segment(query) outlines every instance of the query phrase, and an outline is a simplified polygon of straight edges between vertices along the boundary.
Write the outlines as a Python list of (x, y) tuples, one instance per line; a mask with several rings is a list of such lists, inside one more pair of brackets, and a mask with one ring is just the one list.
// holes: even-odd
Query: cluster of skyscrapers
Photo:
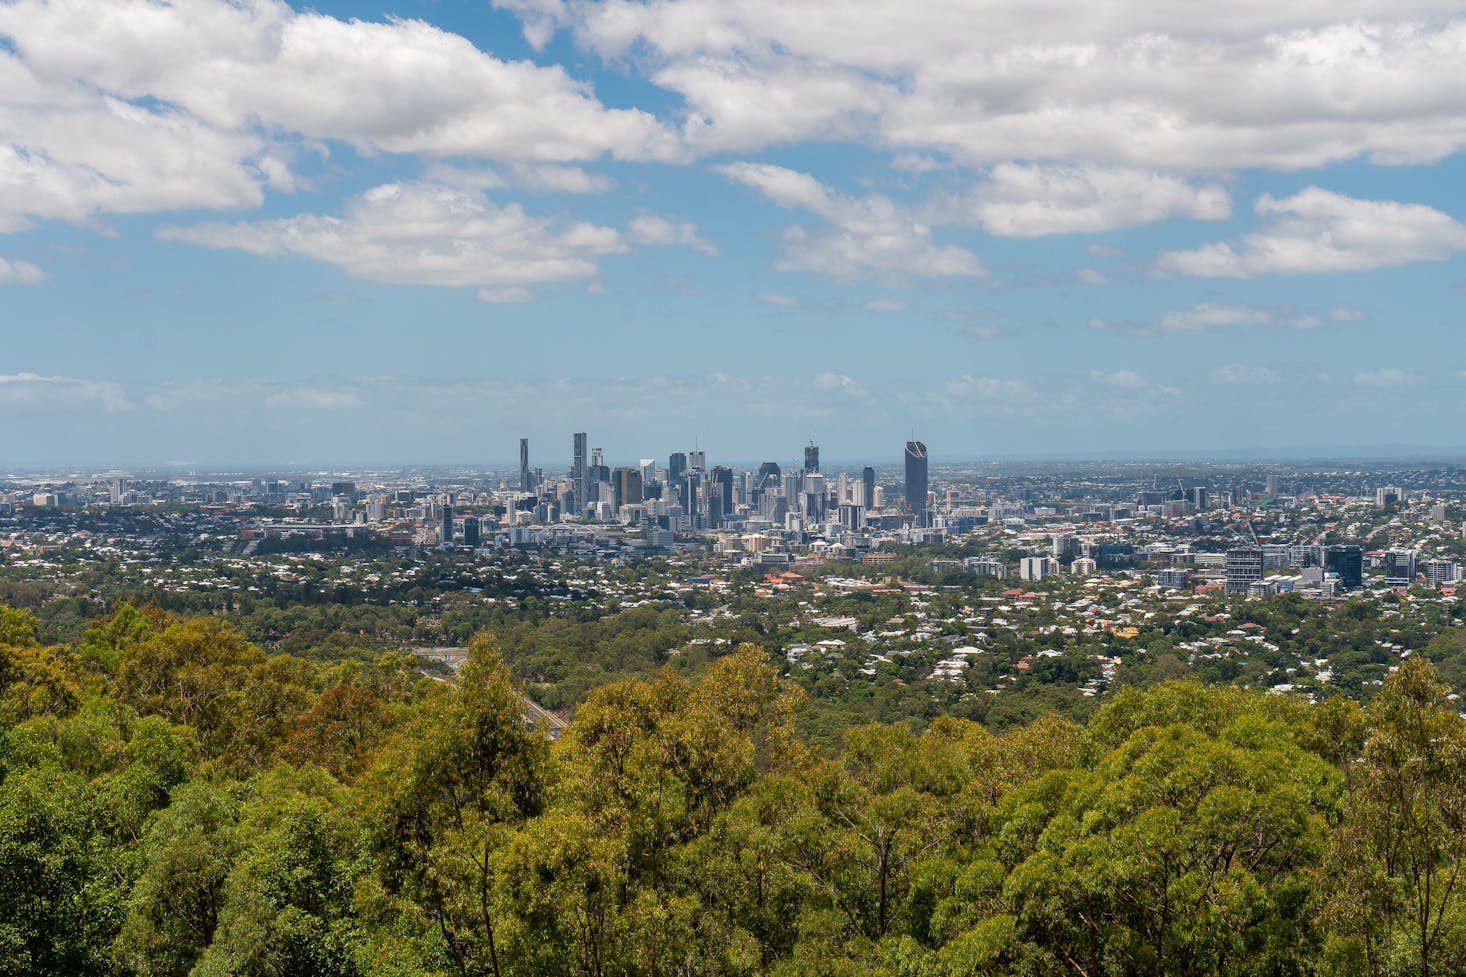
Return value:
[(926, 525), (930, 511), (927, 449), (919, 440), (905, 443), (903, 505), (888, 507), (884, 489), (876, 484), (875, 467), (831, 475), (821, 470), (819, 446), (812, 442), (803, 448), (803, 466), (792, 471), (771, 460), (752, 470), (737, 471), (725, 465), (708, 465), (705, 451), (672, 452), (663, 467), (653, 458), (642, 458), (636, 466), (607, 466), (601, 448), (591, 448), (585, 431), (572, 434), (571, 462), (563, 478), (547, 477), (543, 469), (531, 468), (528, 438), (519, 439), (518, 495), (513, 506), (525, 521), (548, 522), (592, 520), (636, 524), (646, 521), (674, 530), (718, 529), (731, 517), (759, 518), (778, 525), (838, 523), (850, 529), (862, 528), (874, 512), (903, 519), (907, 524)]

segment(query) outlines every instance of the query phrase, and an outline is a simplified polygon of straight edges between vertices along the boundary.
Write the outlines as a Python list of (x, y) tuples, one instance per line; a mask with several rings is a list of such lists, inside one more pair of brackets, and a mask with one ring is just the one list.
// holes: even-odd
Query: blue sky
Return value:
[(893, 459), (914, 432), (938, 459), (1086, 453), (1157, 455), (1307, 446), (1460, 446), (1460, 398), (1466, 391), (1466, 164), (1466, 15), (1433, 0), (1227, 5), (929, 0), (919, 17), (895, 0), (660, 0), (290, 5), (262, 0), (0, 0), (0, 465), (497, 463), (511, 460), (522, 435), (546, 469), (563, 464), (576, 429), (618, 461), (702, 445), (712, 458), (791, 458), (813, 436), (831, 459)]

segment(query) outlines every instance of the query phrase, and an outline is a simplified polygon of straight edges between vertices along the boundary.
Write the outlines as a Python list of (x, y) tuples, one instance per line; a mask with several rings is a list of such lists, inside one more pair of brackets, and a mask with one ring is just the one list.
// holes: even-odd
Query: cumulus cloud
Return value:
[(608, 154), (632, 159), (667, 158), (677, 153), (676, 137), (644, 111), (607, 108), (560, 67), (498, 59), (474, 47), (467, 39), (421, 21), (402, 19), (376, 23), (295, 10), (280, 0), (203, 0), (167, 5), (144, 0), (116, 0), (103, 4), (81, 0), (13, 0), (0, 9), (0, 30), (38, 75), (58, 82), (76, 81), (130, 100), (156, 98), (219, 130), (240, 130), (258, 126), (390, 152), (449, 156), (470, 155), (539, 162), (586, 160)]
[(1211, 372), (1212, 379), (1218, 383), (1228, 385), (1265, 385), (1277, 383), (1279, 379), (1278, 374), (1270, 368), (1258, 366), (1249, 366), (1237, 364), (1216, 366)]
[(715, 244), (699, 236), (697, 226), (691, 222), (679, 219), (672, 219), (650, 214), (644, 214), (632, 219), (627, 236), (634, 243), (652, 245), (683, 245), (710, 256), (719, 253)]
[(1083, 159), (1112, 164), (1198, 169), (1242, 167), (1304, 168), (1364, 155), (1387, 163), (1439, 159), (1466, 146), (1466, 123), (1458, 95), (1466, 83), (1466, 24), (1452, 0), (1342, 0), (1338, 3), (1234, 4), (1211, 8), (1134, 2), (1100, 7), (1075, 0), (1054, 0), (1039, 10), (1020, 0), (975, 4), (962, 0), (929, 0), (914, 17), (909, 5), (892, 0), (855, 0), (835, 6), (816, 0), (615, 0), (496, 0), (522, 15), (530, 41), (543, 44), (556, 28), (569, 28), (581, 46), (611, 61), (634, 57), (650, 65), (656, 83), (683, 96), (689, 121), (726, 149), (859, 131), (908, 155), (943, 155), (977, 164), (1018, 159)]
[(1046, 166), (1005, 163), (993, 167), (988, 177), (963, 198), (938, 201), (931, 214), (975, 223), (997, 237), (1029, 237), (1077, 233), (1093, 233), (1178, 217), (1221, 221), (1231, 215), (1230, 197), (1224, 188), (1214, 183), (1195, 185), (1177, 177), (1139, 169), (1108, 169), (1091, 165)]
[(300, 184), (291, 167), (291, 144), (345, 142), (363, 152), (504, 160), (507, 179), (524, 188), (586, 193), (607, 186), (607, 179), (555, 164), (603, 158), (671, 160), (683, 154), (681, 137), (646, 111), (607, 107), (562, 68), (494, 58), (460, 36), (417, 20), (345, 21), (273, 0), (200, 0), (167, 4), (144, 0), (14, 0), (0, 5), (0, 231), (18, 229), (35, 220), (83, 221), (97, 214), (191, 209), (236, 210), (259, 206), (267, 188), (292, 193)]
[(804, 209), (824, 219), (832, 226), (813, 232), (798, 224), (786, 228), (782, 236), (783, 254), (777, 266), (785, 271), (808, 271), (847, 282), (868, 277), (894, 281), (907, 277), (982, 277), (987, 271), (974, 253), (954, 245), (939, 245), (932, 239), (931, 226), (880, 194), (854, 198), (835, 193), (809, 174), (770, 164), (739, 162), (715, 167), (716, 172), (756, 190), (781, 207)]
[(909, 306), (907, 302), (891, 298), (877, 298), (865, 302), (863, 307), (866, 311), (879, 312), (902, 312), (908, 310)]
[(98, 409), (111, 413), (132, 410), (135, 406), (128, 398), (123, 387), (114, 382), (21, 372), (0, 375), (0, 409), (27, 411)]
[(45, 281), (48, 276), (40, 267), (30, 262), (19, 260), (10, 260), (0, 257), (0, 284), (12, 283), (17, 284), (33, 284)]
[(481, 193), (427, 184), (387, 184), (372, 189), (349, 202), (342, 217), (308, 214), (261, 222), (211, 223), (160, 229), (161, 239), (223, 249), (237, 249), (262, 256), (301, 255), (334, 264), (357, 278), (379, 282), (498, 289), (595, 277), (600, 257), (628, 250), (622, 234), (610, 227), (531, 216), (516, 204), (497, 206)]
[(1419, 379), (1416, 375), (1399, 368), (1387, 367), (1374, 370), (1358, 371), (1352, 380), (1356, 386), (1374, 388), (1392, 388), (1408, 384)]
[(1263, 195), (1254, 208), (1265, 221), (1260, 229), (1244, 237), (1237, 245), (1222, 241), (1191, 250), (1165, 252), (1156, 260), (1158, 270), (1201, 277), (1246, 277), (1274, 273), (1286, 274), (1359, 272), (1420, 261), (1443, 261), (1466, 248), (1466, 226), (1440, 211), (1425, 205), (1355, 199), (1313, 186), (1282, 200)]

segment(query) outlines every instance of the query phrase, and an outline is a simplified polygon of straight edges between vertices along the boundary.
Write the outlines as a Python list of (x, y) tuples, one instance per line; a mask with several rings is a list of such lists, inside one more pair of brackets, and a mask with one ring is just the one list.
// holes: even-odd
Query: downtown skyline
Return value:
[(511, 461), (517, 437), (549, 447), (584, 429), (609, 457), (636, 458), (642, 445), (704, 445), (719, 457), (752, 459), (818, 439), (827, 459), (878, 460), (915, 435), (942, 461), (1017, 457), (1269, 455), (1300, 445), (1317, 454), (1447, 452), (1461, 445), (1452, 406), (1466, 390), (1466, 187), (1465, 20), (1453, 4), (1240, 5), (1212, 14), (1132, 3), (1098, 17), (1091, 6), (933, 4), (917, 19), (876, 0), (851, 5), (504, 0), (492, 6), (114, 2), (0, 0), (0, 424), (7, 430), (1, 466), (482, 464)]

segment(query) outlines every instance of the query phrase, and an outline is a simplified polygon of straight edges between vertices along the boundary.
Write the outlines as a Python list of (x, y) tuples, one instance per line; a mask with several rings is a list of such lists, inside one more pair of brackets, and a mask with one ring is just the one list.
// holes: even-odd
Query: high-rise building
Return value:
[(1020, 579), (1027, 581), (1041, 581), (1057, 575), (1059, 571), (1059, 562), (1051, 557), (1034, 556), (1036, 557), (1025, 557), (1020, 560)]
[(1407, 548), (1393, 548), (1385, 552), (1381, 565), (1384, 572), (1385, 582), (1388, 586), (1402, 587), (1411, 585), (1415, 580), (1418, 554), (1416, 550)]
[(820, 471), (819, 448), (812, 440), (804, 449), (804, 471), (812, 473)]
[(688, 469), (696, 471), (705, 471), (706, 467), (705, 452), (701, 450), (694, 450), (688, 453)]
[(470, 516), (464, 520), (463, 527), (463, 539), (465, 546), (472, 547), (479, 547), (481, 540), (480, 532), (481, 526), (479, 518)]
[(587, 435), (584, 431), (573, 434), (573, 453), (572, 476), (573, 487), (572, 502), (577, 520), (585, 518), (589, 497), (587, 483)]
[(776, 462), (768, 461), (761, 464), (756, 476), (753, 490), (760, 494), (774, 490), (779, 487), (781, 478), (781, 468)]
[(1263, 550), (1259, 547), (1236, 547), (1226, 551), (1225, 577), (1225, 589), (1228, 594), (1237, 594), (1246, 595), (1253, 583), (1262, 581), (1264, 576), (1264, 561)]
[(446, 503), (441, 506), (440, 517), (440, 546), (445, 548), (453, 545), (454, 531), (454, 510), (452, 504)]
[(1457, 584), (1461, 578), (1461, 565), (1455, 561), (1447, 559), (1430, 559), (1419, 562), (1419, 571), (1424, 574), (1428, 582), (1434, 585), (1449, 584)]
[(721, 512), (725, 514), (732, 513), (734, 505), (734, 480), (732, 470), (724, 466), (715, 466), (710, 473), (710, 481), (717, 489), (717, 493), (721, 501)]
[(1344, 590), (1360, 589), (1363, 585), (1363, 552), (1361, 547), (1356, 545), (1332, 545), (1325, 550), (1323, 567), (1327, 572), (1337, 575), (1339, 589)]
[(617, 509), (624, 505), (639, 505), (644, 501), (642, 472), (635, 468), (619, 468), (614, 471), (614, 476), (612, 482), (614, 494), (613, 502)]
[(867, 466), (862, 469), (862, 503), (867, 510), (875, 507), (875, 471), (873, 467)]
[(529, 438), (520, 438), (519, 443), (519, 487), (521, 492), (529, 492), (533, 491), (529, 466)]
[(917, 524), (924, 524), (927, 512), (928, 478), (928, 454), (926, 446), (921, 441), (906, 441), (904, 458), (905, 466), (905, 498), (908, 509), (917, 517)]
[(669, 456), (668, 475), (668, 484), (675, 487), (688, 469), (688, 456), (682, 452), (674, 452)]

